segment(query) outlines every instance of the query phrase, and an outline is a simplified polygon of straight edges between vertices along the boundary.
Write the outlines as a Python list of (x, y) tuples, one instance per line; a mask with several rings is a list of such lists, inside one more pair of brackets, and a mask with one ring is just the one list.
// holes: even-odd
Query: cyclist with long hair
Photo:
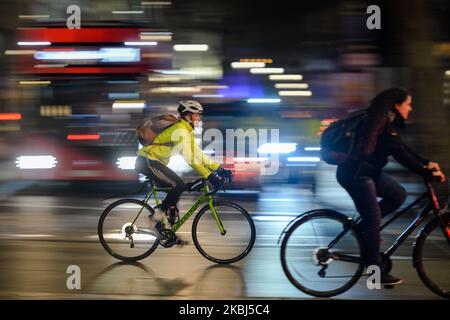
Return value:
[[(400, 129), (403, 129), (412, 109), (411, 105), (412, 99), (411, 95), (407, 90), (400, 88), (390, 88), (379, 93), (372, 99), (367, 111), (367, 116), (357, 131), (357, 144), (353, 156), (337, 167), (337, 181), (351, 196), (362, 219), (360, 227), (364, 235), (363, 244), (363, 250), (366, 266), (381, 264), (380, 247), (380, 233), (381, 219), (388, 214), (399, 208), (406, 200), (407, 192), (401, 185), (383, 171), (383, 167), (388, 163), (388, 157), (393, 156), (400, 164), (414, 172), (425, 177), (436, 176), (443, 183), (446, 178), (442, 172), (438, 163), (430, 161), (420, 156), (403, 142), (400, 135)], [(381, 272), (381, 283), (394, 285), (403, 282), (400, 278)], [(383, 198), (378, 201), (377, 197)]]

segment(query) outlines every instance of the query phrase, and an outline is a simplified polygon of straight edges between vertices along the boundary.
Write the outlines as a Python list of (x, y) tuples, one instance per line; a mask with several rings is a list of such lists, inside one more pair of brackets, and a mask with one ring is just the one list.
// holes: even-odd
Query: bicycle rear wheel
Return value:
[(108, 253), (114, 257), (123, 261), (131, 262), (140, 260), (147, 257), (157, 248), (159, 241), (149, 226), (149, 215), (153, 215), (154, 211), (149, 205), (145, 205), (136, 222), (132, 225), (139, 212), (143, 206), (143, 201), (132, 199), (123, 199), (112, 203), (105, 209), (100, 218), (98, 225), (98, 233), (101, 244)]
[(213, 204), (226, 232), (223, 236), (219, 230), (217, 222), (209, 206), (203, 207), (195, 217), (192, 228), (192, 233), (193, 241), (197, 249), (203, 256), (211, 261), (222, 264), (234, 263), (245, 257), (251, 250), (254, 244), (256, 231), (253, 221), (247, 211), (238, 205), (230, 202), (218, 202)]
[(283, 269), (290, 282), (303, 292), (307, 294), (319, 297), (331, 297), (342, 293), (352, 287), (362, 275), (364, 269), (364, 265), (361, 259), (361, 245), (358, 233), (352, 228), (333, 246), (329, 249), (329, 244), (348, 227), (349, 220), (345, 215), (331, 210), (316, 210), (306, 214), (291, 226), (283, 239), (281, 249), (281, 260)]
[[(414, 265), (421, 279), (428, 288), (439, 296), (450, 299), (450, 275), (448, 271), (450, 268), (450, 245), (437, 220), (435, 219), (428, 223), (420, 233), (414, 245)], [(447, 223), (446, 232), (450, 234), (450, 213), (447, 213), (443, 218)]]

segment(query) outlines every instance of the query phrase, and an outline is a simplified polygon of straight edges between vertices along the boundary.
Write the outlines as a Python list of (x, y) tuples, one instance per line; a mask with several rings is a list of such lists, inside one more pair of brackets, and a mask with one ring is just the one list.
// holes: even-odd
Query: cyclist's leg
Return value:
[[(144, 157), (138, 156), (136, 160), (135, 169), (137, 172), (149, 177), (152, 181), (157, 187), (166, 188), (171, 188), (171, 192), (169, 192), (165, 200), (160, 207), (165, 209), (163, 210), (158, 210), (152, 218), (156, 220), (161, 220), (162, 216), (161, 212), (165, 212), (170, 205), (166, 205), (173, 202), (172, 198), (176, 197), (179, 192), (179, 187), (175, 186), (179, 182), (166, 176), (173, 176), (169, 173), (165, 173), (165, 169), (171, 170), (158, 161), (152, 160)], [(175, 193), (175, 196), (172, 194)]]
[(353, 200), (358, 211), (362, 219), (360, 224), (361, 228), (364, 233), (363, 242), (363, 248), (365, 256), (365, 261), (367, 266), (372, 265), (380, 265), (380, 239), (381, 211), (377, 199), (377, 195), (375, 183), (371, 177), (363, 176), (355, 176), (354, 174), (338, 168), (337, 175), (337, 179), (340, 184), (349, 194)]
[[(152, 160), (148, 160), (148, 164), (150, 175), (156, 184), (160, 187), (172, 189), (170, 190), (155, 214), (154, 219), (156, 223), (156, 229), (161, 233), (162, 229), (161, 224), (162, 215), (169, 213), (174, 215), (178, 210), (176, 206), (181, 195), (185, 190), (185, 185), (181, 178), (173, 171), (159, 161)], [(182, 246), (188, 242), (181, 240), (177, 235), (173, 240), (176, 244)]]
[(376, 181), (377, 195), (383, 199), (379, 203), (380, 209), (383, 217), (396, 210), (404, 203), (407, 197), (407, 191), (396, 181), (391, 177), (383, 172)]
[(154, 160), (148, 160), (149, 168), (151, 176), (154, 180), (157, 185), (164, 188), (171, 188), (161, 205), (161, 209), (165, 212), (171, 207), (175, 207), (181, 195), (185, 189), (185, 185), (181, 178), (173, 171), (165, 165), (158, 161)]
[(135, 166), (135, 171), (146, 176), (150, 176), (151, 173), (148, 166), (147, 162), (147, 158), (140, 156), (139, 155), (136, 159)]
[(160, 205), (157, 210), (153, 218), (156, 223), (160, 222), (164, 214), (177, 210), (176, 205), (182, 193), (185, 189), (185, 185), (181, 179), (178, 175), (165, 165), (158, 161), (154, 160), (147, 159), (148, 174), (157, 186), (163, 188), (170, 188), (165, 198)]

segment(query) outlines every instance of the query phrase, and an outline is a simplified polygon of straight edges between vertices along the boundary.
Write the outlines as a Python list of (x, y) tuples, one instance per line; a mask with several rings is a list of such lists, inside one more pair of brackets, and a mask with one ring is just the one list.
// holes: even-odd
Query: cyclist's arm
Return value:
[(202, 150), (195, 142), (195, 140), (192, 140), (195, 155), (200, 154), (201, 156), (201, 160), (203, 165), (209, 169), (213, 171), (217, 170), (218, 169), (220, 165), (202, 151)]
[(395, 129), (391, 129), (385, 136), (386, 137), (384, 142), (386, 143), (388, 148), (392, 155), (400, 164), (414, 172), (420, 175), (425, 176), (429, 176), (430, 172), (427, 168), (428, 160), (424, 159), (419, 156), (408, 147), (403, 141), (400, 136), (399, 132)]
[(430, 161), (422, 157), (418, 154), (412, 149), (408, 146), (409, 145), (404, 144), (404, 147), (407, 151), (408, 152), (424, 165), (428, 165)]
[(216, 170), (219, 166), (219, 165), (203, 154), (202, 150), (195, 143), (194, 137), (191, 133), (186, 130), (183, 130), (179, 142), (181, 145), (180, 153), (188, 164), (200, 175), (205, 178), (206, 178), (210, 175), (212, 170)]

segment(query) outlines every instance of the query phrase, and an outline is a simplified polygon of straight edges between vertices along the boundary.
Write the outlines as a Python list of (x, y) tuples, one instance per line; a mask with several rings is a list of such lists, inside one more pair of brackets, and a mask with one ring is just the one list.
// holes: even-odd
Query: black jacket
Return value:
[[(355, 175), (364, 175), (376, 177), (380, 174), (382, 169), (389, 162), (388, 157), (392, 155), (400, 164), (414, 172), (425, 177), (429, 176), (430, 171), (427, 167), (429, 161), (426, 159), (420, 156), (404, 143), (400, 136), (399, 127), (395, 122), (389, 122), (385, 127), (380, 135), (379, 135), (375, 149), (373, 153), (369, 155), (363, 155), (357, 151), (356, 151), (354, 156), (339, 166)], [(363, 131), (363, 125), (359, 130)]]

